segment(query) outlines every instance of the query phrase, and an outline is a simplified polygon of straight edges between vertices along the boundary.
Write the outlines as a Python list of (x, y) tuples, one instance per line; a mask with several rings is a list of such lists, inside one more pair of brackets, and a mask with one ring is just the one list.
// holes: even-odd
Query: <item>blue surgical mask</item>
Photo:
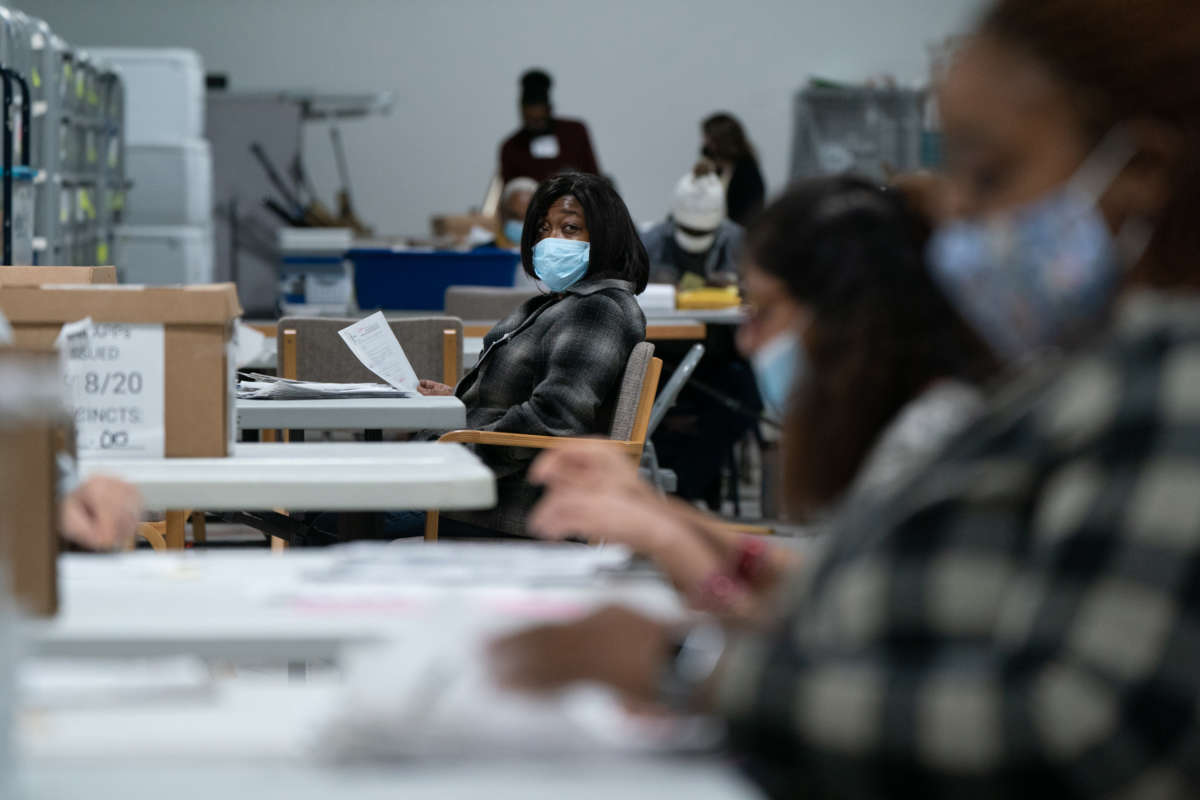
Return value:
[(578, 282), (588, 272), (591, 243), (558, 238), (544, 238), (533, 249), (533, 266), (535, 274), (552, 292), (562, 292)]
[(519, 245), (521, 241), (523, 232), (523, 222), (519, 220), (506, 220), (503, 225), (503, 232), (506, 239), (515, 245)]
[(767, 415), (778, 420), (782, 419), (793, 389), (807, 370), (806, 356), (798, 333), (790, 329), (775, 336), (751, 356), (751, 364), (762, 401)]
[(934, 276), (967, 320), (1000, 358), (1021, 363), (1051, 348), (1074, 344), (1098, 328), (1118, 289), (1124, 265), (1137, 262), (1150, 240), (1144, 225), (1128, 222), (1117, 238), (1112, 235), (1096, 203), (1135, 154), (1135, 147), (1119, 128), (1098, 146), (1070, 180), (1051, 194), (1028, 206), (985, 220), (956, 222), (939, 229), (930, 243), (929, 258)]

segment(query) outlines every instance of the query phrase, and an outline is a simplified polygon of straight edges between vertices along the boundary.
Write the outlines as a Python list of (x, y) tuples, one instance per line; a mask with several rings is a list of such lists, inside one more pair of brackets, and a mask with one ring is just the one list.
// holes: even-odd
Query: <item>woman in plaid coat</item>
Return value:
[[(580, 173), (565, 173), (543, 182), (529, 204), (521, 245), (525, 273), (540, 280), (550, 291), (531, 299), (486, 334), (480, 359), (454, 389), (431, 381), (421, 382), (423, 394), (456, 394), (467, 407), (467, 427), (478, 430), (550, 436), (581, 436), (608, 432), (624, 371), (633, 347), (645, 339), (645, 318), (634, 296), (644, 291), (649, 273), (648, 257), (623, 201), (606, 178)], [(521, 448), (482, 447), (479, 454), (497, 475), (498, 506), (489, 512), (451, 515), (481, 528), (522, 535), (525, 516), (538, 494), (524, 478), (535, 451)]]

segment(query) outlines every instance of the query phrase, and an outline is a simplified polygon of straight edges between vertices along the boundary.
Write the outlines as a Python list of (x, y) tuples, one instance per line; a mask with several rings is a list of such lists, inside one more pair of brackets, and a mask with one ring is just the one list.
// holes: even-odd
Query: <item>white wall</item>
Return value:
[[(74, 45), (183, 46), (199, 50), (209, 71), (229, 73), (233, 89), (304, 88), (333, 91), (392, 89), (399, 99), (394, 115), (343, 125), (359, 214), (384, 233), (424, 233), (431, 212), (462, 210), (479, 202), (500, 142), (516, 125), (516, 78), (526, 66), (544, 66), (554, 75), (557, 112), (588, 121), (603, 169), (615, 177), (636, 219), (656, 218), (664, 213), (673, 182), (690, 166), (698, 149), (697, 121), (712, 110), (727, 109), (741, 117), (760, 152), (770, 191), (779, 190), (787, 175), (791, 135), (791, 97), (813, 72), (847, 80), (890, 71), (906, 82), (920, 80), (926, 72), (925, 44), (968, 25), (981, 0), (414, 0), (9, 0), (13, 5), (42, 18)], [(305, 150), (309, 171), (331, 197), (337, 184), (327, 130), (312, 125)]]

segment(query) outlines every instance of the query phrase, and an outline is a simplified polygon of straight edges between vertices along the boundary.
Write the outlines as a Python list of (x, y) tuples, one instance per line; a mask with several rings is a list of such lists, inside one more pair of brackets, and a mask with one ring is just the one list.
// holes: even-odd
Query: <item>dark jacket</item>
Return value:
[(558, 139), (559, 154), (553, 158), (538, 158), (531, 153), (530, 145), (535, 136), (523, 129), (513, 134), (502, 144), (500, 152), (500, 165), (502, 180), (506, 183), (516, 177), (529, 177), (540, 182), (565, 170), (570, 170), (599, 175), (599, 167), (586, 125), (582, 121), (554, 118), (549, 133)]
[(717, 230), (713, 244), (708, 251), (697, 254), (686, 252), (675, 242), (675, 223), (669, 219), (656, 225), (640, 236), (649, 256), (652, 282), (677, 284), (686, 272), (691, 272), (707, 279), (722, 279), (736, 283), (744, 233), (742, 227), (726, 219)]
[[(629, 282), (607, 279), (580, 282), (563, 293), (540, 295), (529, 300), (484, 336), (484, 349), (476, 366), (462, 378), (455, 392), (466, 407), (468, 429), (552, 436), (578, 436), (608, 433), (624, 370), (634, 346), (645, 339), (645, 319)], [(525, 480), (525, 474), (537, 451), (521, 448), (480, 446), (479, 455), (497, 475), (498, 505), (494, 511), (477, 514), (453, 514), (455, 518), (509, 533), (523, 533), (525, 516), (538, 494)]]
[(766, 190), (764, 181), (757, 161), (751, 156), (745, 156), (734, 164), (726, 193), (727, 216), (731, 220), (744, 227), (748, 226), (764, 205)]

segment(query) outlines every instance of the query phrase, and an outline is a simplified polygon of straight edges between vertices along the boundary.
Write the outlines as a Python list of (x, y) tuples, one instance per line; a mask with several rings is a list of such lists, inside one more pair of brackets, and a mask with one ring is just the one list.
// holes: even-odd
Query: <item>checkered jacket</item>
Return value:
[(773, 794), (795, 796), (965, 798), (1022, 797), (1200, 798), (1200, 303), (1200, 299), (1143, 293), (1121, 304), (1113, 333), (1097, 347), (1008, 387), (974, 426), (952, 442), (942, 457), (883, 504), (847, 513), (821, 563), (786, 598), (787, 611), (775, 629), (733, 643), (717, 692), (735, 744)]
[[(608, 433), (625, 368), (633, 348), (645, 339), (645, 319), (629, 282), (612, 279), (580, 282), (565, 292), (535, 296), (495, 327), (484, 337), (484, 349), (475, 368), (466, 374), (455, 391), (467, 408), (467, 427), (479, 430), (552, 436), (578, 436)], [(451, 515), (510, 533), (522, 533), (524, 516), (538, 494), (525, 480), (525, 473), (536, 452), (525, 448), (479, 447), (478, 452), (498, 476), (498, 509), (485, 515)]]

